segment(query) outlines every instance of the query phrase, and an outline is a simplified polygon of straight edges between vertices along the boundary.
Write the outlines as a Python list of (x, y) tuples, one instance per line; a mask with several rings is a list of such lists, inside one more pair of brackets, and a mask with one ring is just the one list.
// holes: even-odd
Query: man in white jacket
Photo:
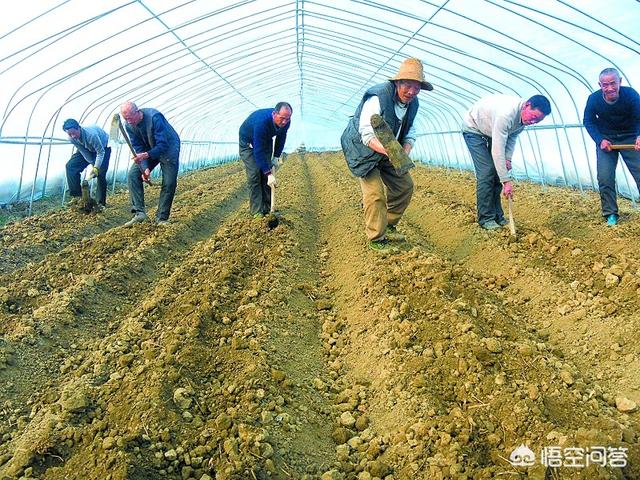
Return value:
[(550, 101), (542, 95), (536, 95), (526, 100), (517, 97), (499, 94), (493, 94), (481, 98), (466, 112), (463, 127), (463, 136), (473, 160), (477, 182), (476, 194), (477, 200), (478, 222), (483, 229), (492, 230), (498, 229), (507, 224), (501, 204), (500, 195), (502, 191), (506, 197), (511, 197), (513, 192), (511, 173), (511, 161), (517, 137), (523, 130), (525, 126), (538, 123), (551, 113)]

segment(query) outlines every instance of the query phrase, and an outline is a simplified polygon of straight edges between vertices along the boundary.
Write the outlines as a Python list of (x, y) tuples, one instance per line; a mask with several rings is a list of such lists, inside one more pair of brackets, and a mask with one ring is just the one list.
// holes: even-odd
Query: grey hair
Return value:
[(621, 76), (619, 72), (616, 68), (608, 67), (610, 68), (606, 68), (600, 72), (599, 77), (600, 80), (603, 76), (615, 74), (617, 79), (621, 79)]

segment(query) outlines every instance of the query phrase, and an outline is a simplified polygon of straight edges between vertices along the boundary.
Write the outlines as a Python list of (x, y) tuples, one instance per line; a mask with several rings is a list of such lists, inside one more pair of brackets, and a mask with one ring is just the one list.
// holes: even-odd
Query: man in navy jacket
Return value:
[[(277, 166), (284, 147), (292, 113), (292, 108), (290, 104), (285, 102), (279, 102), (274, 108), (260, 109), (251, 113), (241, 125), (239, 131), (239, 155), (245, 166), (249, 191), (250, 213), (257, 218), (270, 212), (271, 194), (271, 186), (277, 186), (277, 181), (272, 167)], [(275, 136), (275, 145), (272, 143)]]
[(145, 221), (147, 217), (145, 210), (143, 182), (148, 181), (152, 170), (160, 164), (162, 172), (162, 184), (156, 216), (156, 225), (167, 225), (176, 188), (179, 164), (180, 139), (177, 133), (160, 112), (151, 108), (139, 109), (135, 103), (128, 101), (121, 106), (120, 112), (126, 123), (125, 127), (136, 154), (133, 159), (135, 164), (131, 166), (128, 175), (128, 181), (129, 193), (132, 206), (131, 210), (135, 216), (124, 225), (129, 226)]
[(621, 78), (619, 72), (613, 68), (607, 68), (600, 73), (598, 82), (601, 89), (592, 93), (588, 98), (585, 109), (583, 122), (586, 129), (596, 144), (597, 150), (597, 176), (601, 200), (602, 214), (606, 219), (608, 225), (613, 226), (618, 223), (618, 207), (616, 199), (615, 178), (615, 173), (618, 160), (618, 151), (611, 148), (614, 144), (635, 144), (635, 150), (625, 151), (619, 151), (639, 189), (640, 187), (640, 96), (632, 87), (621, 87)]

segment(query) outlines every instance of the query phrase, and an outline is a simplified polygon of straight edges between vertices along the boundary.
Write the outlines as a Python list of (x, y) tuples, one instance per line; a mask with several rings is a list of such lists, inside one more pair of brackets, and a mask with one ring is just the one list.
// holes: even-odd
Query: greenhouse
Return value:
[(304, 479), (308, 480), (495, 479), (640, 479), (640, 276), (638, 184), (640, 180), (639, 1), (513, 0), (174, 1), (150, 0), (29, 0), (8, 10), (0, 32), (1, 55), (0, 298), (0, 479)]

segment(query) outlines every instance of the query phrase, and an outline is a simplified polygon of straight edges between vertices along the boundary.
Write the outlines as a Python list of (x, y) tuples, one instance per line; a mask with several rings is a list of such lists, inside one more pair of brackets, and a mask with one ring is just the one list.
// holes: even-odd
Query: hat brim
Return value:
[[(424, 81), (420, 81), (421, 89), (422, 90), (432, 91), (434, 88), (433, 86), (430, 82)], [(418, 80), (407, 78), (400, 78), (394, 77), (389, 79), (389, 81), (408, 80), (416, 81)]]
[(429, 91), (431, 91), (434, 89), (433, 85), (429, 82), (423, 81), (425, 82), (421, 82), (421, 89)]

